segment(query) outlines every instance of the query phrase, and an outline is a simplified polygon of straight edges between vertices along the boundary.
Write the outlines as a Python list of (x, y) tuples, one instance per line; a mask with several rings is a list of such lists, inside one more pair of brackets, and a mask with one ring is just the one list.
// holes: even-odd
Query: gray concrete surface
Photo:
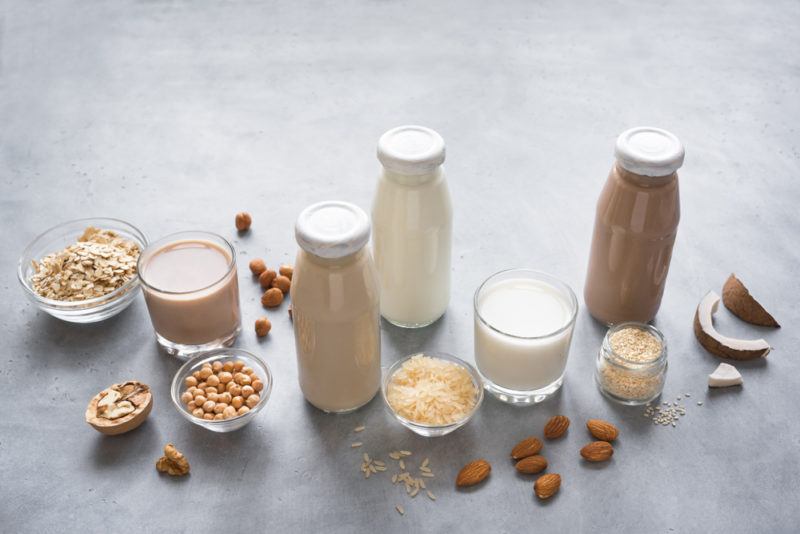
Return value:
[[(798, 424), (798, 244), (800, 81), (800, 5), (797, 1), (425, 2), (397, 1), (255, 2), (123, 1), (3, 1), (0, 11), (0, 319), (0, 529), (4, 532), (228, 532), (420, 532), (792, 532), (800, 525), (800, 428)], [(305, 404), (297, 384), (293, 339), (285, 308), (269, 314), (275, 325), (267, 341), (257, 342), (250, 325), (261, 310), (255, 285), (241, 272), (245, 330), (237, 345), (261, 353), (273, 367), (277, 385), (269, 405), (254, 424), (234, 434), (214, 435), (183, 420), (168, 400), (168, 384), (179, 363), (158, 353), (142, 298), (123, 314), (100, 325), (81, 327), (52, 320), (26, 301), (15, 279), (16, 260), (27, 242), (50, 225), (89, 214), (121, 217), (138, 225), (152, 238), (183, 229), (212, 229), (236, 241), (241, 261), (263, 255), (271, 265), (293, 259), (292, 225), (297, 212), (313, 201), (339, 197), (369, 207), (376, 177), (375, 143), (382, 131), (405, 122), (434, 126), (445, 137), (456, 218), (453, 298), (445, 319), (419, 333), (383, 326), (383, 364), (418, 349), (445, 350), (472, 360), (472, 293), (482, 279), (503, 267), (526, 266), (554, 273), (582, 291), (595, 200), (612, 160), (613, 140), (627, 126), (660, 125), (678, 134), (688, 148), (682, 179), (683, 218), (663, 306), (656, 323), (667, 335), (671, 355), (666, 398), (691, 392), (688, 413), (677, 428), (655, 428), (638, 410), (611, 405), (598, 394), (592, 380), (593, 362), (604, 330), (581, 310), (563, 391), (543, 406), (518, 410), (488, 399), (473, 422), (447, 438), (422, 439), (390, 420), (379, 398), (352, 416), (327, 416)], [(707, 392), (706, 375), (719, 363), (696, 344), (690, 327), (694, 308), (707, 289), (717, 289), (734, 270), (785, 327), (761, 332), (720, 311), (719, 328), (734, 335), (764, 336), (776, 347), (768, 361), (742, 365), (744, 388)], [(104, 438), (82, 422), (85, 405), (96, 392), (116, 381), (134, 378), (153, 385), (156, 405), (146, 425), (126, 436)], [(563, 475), (562, 491), (547, 504), (536, 501), (530, 478), (517, 476), (506, 454), (518, 438), (540, 431), (547, 418), (558, 412), (572, 417), (573, 425), (564, 441), (545, 446), (552, 470)], [(430, 485), (439, 500), (409, 499), (384, 476), (363, 480), (357, 472), (362, 451), (383, 458), (395, 447), (429, 458), (437, 476)], [(586, 465), (577, 454), (588, 437), (582, 425), (590, 416), (611, 419), (622, 429), (615, 456), (607, 466)], [(495, 466), (488, 482), (471, 492), (456, 492), (453, 483), (458, 467), (476, 457), (487, 457)], [(179, 481), (158, 475), (153, 463), (170, 440), (187, 454), (192, 475)], [(254, 214), (254, 231), (242, 239), (234, 233), (233, 214), (241, 209)], [(351, 450), (352, 428), (365, 423), (363, 450)]]

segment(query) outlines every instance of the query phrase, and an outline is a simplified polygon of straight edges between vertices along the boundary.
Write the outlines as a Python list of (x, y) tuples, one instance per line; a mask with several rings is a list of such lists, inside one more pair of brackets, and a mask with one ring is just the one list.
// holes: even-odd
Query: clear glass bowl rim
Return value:
[(127, 229), (139, 242), (137, 243), (140, 247), (140, 255), (148, 245), (147, 237), (139, 228), (124, 220), (111, 217), (89, 217), (67, 221), (51, 227), (38, 235), (27, 245), (19, 259), (17, 269), (17, 278), (29, 295), (38, 302), (49, 307), (64, 310), (74, 309), (89, 310), (115, 300), (121, 295), (126, 293), (138, 286), (140, 279), (138, 275), (138, 258), (137, 262), (137, 275), (121, 286), (108, 294), (79, 301), (63, 301), (43, 297), (35, 292), (26, 278), (24, 272), (27, 267), (26, 259), (32, 255), (32, 249), (50, 234), (66, 226), (79, 223), (102, 228), (102, 224), (88, 224), (103, 221), (110, 221)]
[[(198, 353), (185, 362), (175, 373), (170, 388), (170, 394), (174, 407), (187, 419), (195, 424), (213, 426), (225, 426), (237, 421), (241, 421), (245, 418), (249, 419), (254, 417), (267, 403), (271, 395), (273, 387), (273, 377), (269, 365), (262, 359), (247, 350), (236, 348), (220, 348)], [(259, 394), (261, 398), (259, 403), (245, 414), (228, 419), (214, 420), (208, 420), (196, 417), (185, 408), (179, 398), (184, 375), (188, 376), (188, 370), (196, 366), (200, 366), (207, 361), (219, 359), (227, 356), (231, 359), (237, 359), (241, 357), (252, 360), (257, 363), (263, 373), (264, 388)], [(261, 392), (266, 391), (266, 396)]]
[[(443, 352), (424, 351), (420, 351), (401, 358), (388, 367), (384, 373), (381, 384), (381, 392), (385, 405), (394, 416), (405, 425), (426, 429), (434, 430), (447, 429), (453, 427), (458, 427), (466, 423), (477, 411), (483, 402), (484, 396), (483, 380), (477, 370), (469, 363), (451, 354)], [(476, 399), (475, 404), (470, 412), (460, 420), (445, 424), (438, 425), (421, 423), (410, 420), (398, 414), (388, 401), (387, 392), (389, 381), (395, 372), (407, 361), (411, 358), (418, 355), (421, 355), (443, 359), (457, 364), (465, 368), (469, 373), (476, 388)]]

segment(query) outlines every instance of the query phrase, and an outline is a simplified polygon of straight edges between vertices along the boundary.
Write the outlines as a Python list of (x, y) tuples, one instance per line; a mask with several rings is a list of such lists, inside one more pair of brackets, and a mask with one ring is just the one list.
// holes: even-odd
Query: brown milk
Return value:
[(202, 345), (225, 340), (237, 334), (240, 327), (240, 308), (236, 265), (230, 253), (214, 242), (202, 239), (180, 239), (165, 243), (151, 251), (145, 251), (146, 256), (140, 264), (140, 273), (143, 283), (144, 295), (152, 322), (157, 334), (169, 342), (187, 345)]
[(348, 203), (324, 202), (310, 207), (301, 214), (296, 229), (300, 249), (297, 256), (291, 288), (292, 312), (297, 354), (299, 384), (306, 399), (313, 405), (326, 412), (344, 412), (356, 409), (372, 399), (380, 387), (380, 289), (378, 277), (369, 249), (364, 246), (369, 238), (369, 219), (361, 209)]
[(680, 215), (678, 177), (676, 171), (683, 162), (683, 147), (672, 134), (654, 128), (637, 128), (623, 133), (617, 143), (617, 160), (611, 171), (598, 201), (588, 270), (584, 292), (585, 303), (592, 316), (605, 324), (616, 324), (624, 321), (651, 322), (659, 309), (665, 286)]

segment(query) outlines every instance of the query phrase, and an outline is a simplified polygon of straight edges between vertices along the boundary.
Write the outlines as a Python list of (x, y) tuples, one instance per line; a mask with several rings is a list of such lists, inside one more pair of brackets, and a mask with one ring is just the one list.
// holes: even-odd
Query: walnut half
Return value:
[(85, 413), (86, 422), (100, 432), (109, 435), (121, 434), (137, 427), (146, 419), (152, 408), (152, 395), (148, 385), (136, 381), (130, 381), (113, 385), (97, 394), (90, 402)]
[(191, 469), (188, 461), (183, 454), (176, 449), (173, 444), (169, 443), (164, 448), (164, 455), (157, 460), (156, 465), (158, 472), (165, 472), (172, 476), (180, 476), (187, 475)]

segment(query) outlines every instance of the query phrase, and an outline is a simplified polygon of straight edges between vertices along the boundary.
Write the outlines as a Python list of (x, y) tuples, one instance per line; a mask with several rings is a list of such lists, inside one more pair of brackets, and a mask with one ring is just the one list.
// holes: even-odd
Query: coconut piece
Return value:
[(152, 408), (152, 395), (148, 385), (136, 381), (130, 381), (123, 383), (115, 384), (97, 394), (90, 402), (85, 413), (86, 422), (100, 432), (107, 435), (115, 435), (124, 433), (136, 428), (144, 422)]
[(725, 306), (735, 315), (744, 321), (755, 325), (771, 327), (780, 327), (777, 321), (755, 300), (741, 281), (732, 273), (728, 278), (724, 285), (722, 293), (722, 299)]
[(750, 340), (731, 338), (718, 333), (713, 325), (713, 315), (718, 309), (720, 298), (715, 292), (709, 291), (700, 302), (697, 308), (694, 320), (694, 332), (701, 345), (707, 350), (716, 356), (738, 360), (748, 360), (766, 356), (771, 350), (770, 346), (764, 339)]
[(726, 363), (720, 363), (713, 373), (709, 375), (708, 383), (709, 387), (729, 387), (743, 384), (743, 380), (742, 376), (734, 366)]

